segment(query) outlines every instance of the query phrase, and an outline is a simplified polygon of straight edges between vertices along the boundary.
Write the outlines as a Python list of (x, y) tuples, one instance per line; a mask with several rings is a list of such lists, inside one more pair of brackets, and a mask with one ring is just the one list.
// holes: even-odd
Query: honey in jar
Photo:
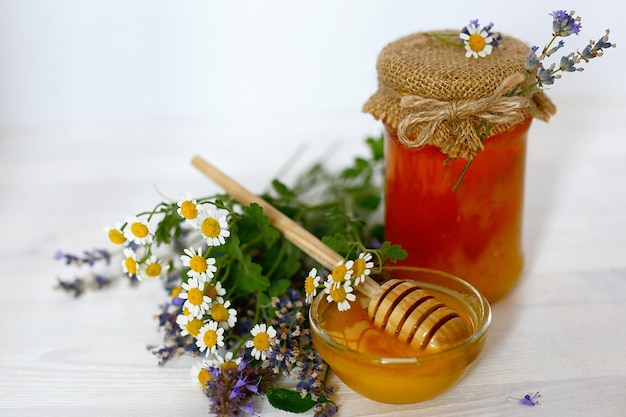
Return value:
[[(527, 134), (532, 118), (547, 120), (556, 110), (541, 90), (532, 88), (535, 74), (526, 74), (524, 64), (530, 48), (522, 42), (505, 36), (489, 56), (477, 59), (466, 57), (462, 48), (450, 45), (424, 32), (404, 37), (386, 46), (378, 57), (378, 91), (365, 103), (364, 110), (383, 122), (386, 132), (385, 239), (404, 248), (409, 255), (401, 264), (442, 270), (467, 280), (492, 302), (499, 300), (513, 288), (523, 270), (522, 219), (524, 191), (524, 174)], [(530, 85), (529, 92), (522, 97), (510, 97), (508, 93), (520, 85)]]
[[(386, 177), (386, 199), (388, 208), (385, 219), (386, 239), (401, 244), (409, 254), (404, 263), (443, 270), (466, 279), (491, 301), (499, 300), (514, 286), (523, 269), (522, 224), (526, 144), (530, 118), (513, 128), (486, 140), (484, 149), (475, 157), (466, 173), (460, 178), (467, 161), (462, 159), (445, 161), (446, 156), (433, 146), (416, 149), (401, 145), (393, 129), (387, 127), (386, 152), (387, 156)], [(407, 176), (413, 180), (406, 182)]]

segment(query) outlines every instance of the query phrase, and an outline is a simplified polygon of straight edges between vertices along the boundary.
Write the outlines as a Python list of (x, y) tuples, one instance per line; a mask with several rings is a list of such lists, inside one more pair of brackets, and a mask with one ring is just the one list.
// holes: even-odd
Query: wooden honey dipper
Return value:
[[(392, 279), (380, 285), (367, 275), (365, 281), (354, 288), (369, 298), (368, 314), (375, 326), (418, 349), (429, 351), (438, 351), (467, 339), (470, 333), (464, 321), (459, 314), (426, 290), (419, 287), (415, 281)], [(344, 259), (320, 240), (298, 224), (261, 198), (249, 191), (199, 156), (192, 158), (192, 164), (221, 187), (242, 204), (247, 205), (254, 202), (261, 206), (275, 228), (281, 232), (283, 236), (326, 268), (331, 270)]]

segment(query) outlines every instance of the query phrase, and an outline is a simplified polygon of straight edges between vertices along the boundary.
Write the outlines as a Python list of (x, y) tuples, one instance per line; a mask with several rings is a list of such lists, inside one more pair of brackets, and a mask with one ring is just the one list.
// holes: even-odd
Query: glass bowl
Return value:
[(446, 273), (429, 269), (410, 267), (389, 267), (378, 277), (382, 280), (394, 278), (417, 281), (422, 288), (429, 291), (459, 313), (470, 330), (470, 335), (459, 343), (431, 353), (416, 352), (394, 337), (371, 327), (366, 315), (369, 299), (355, 291), (357, 298), (348, 312), (338, 312), (336, 305), (327, 302), (325, 293), (318, 294), (312, 303), (309, 314), (313, 342), (317, 351), (341, 380), (354, 391), (370, 399), (383, 403), (400, 404), (420, 402), (437, 396), (457, 383), (484, 349), (491, 320), (491, 310), (487, 299), (469, 284), (461, 279)]

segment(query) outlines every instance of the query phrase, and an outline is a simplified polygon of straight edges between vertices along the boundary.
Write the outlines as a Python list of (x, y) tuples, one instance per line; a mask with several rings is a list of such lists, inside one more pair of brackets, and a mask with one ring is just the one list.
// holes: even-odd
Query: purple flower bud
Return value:
[(578, 35), (582, 27), (580, 23), (580, 17), (573, 18), (573, 11), (568, 14), (565, 10), (558, 10), (549, 14), (553, 17), (553, 31), (554, 36), (566, 37), (574, 34)]

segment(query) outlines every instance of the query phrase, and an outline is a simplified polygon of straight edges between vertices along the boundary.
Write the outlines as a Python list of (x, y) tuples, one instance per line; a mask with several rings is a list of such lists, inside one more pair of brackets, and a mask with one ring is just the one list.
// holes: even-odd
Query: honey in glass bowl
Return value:
[(445, 273), (421, 268), (395, 267), (384, 270), (384, 279), (392, 278), (411, 279), (417, 281), (422, 288), (453, 309), (462, 317), (471, 334), (457, 344), (438, 351), (416, 349), (375, 327), (367, 316), (368, 298), (359, 294), (348, 311), (340, 312), (335, 304), (329, 303), (323, 294), (318, 295), (311, 306), (310, 313), (311, 329), (315, 348), (339, 378), (356, 392), (370, 399), (383, 403), (400, 404), (420, 402), (437, 396), (457, 383), (466, 373), (471, 365), (484, 349), (491, 316), (489, 303), (472, 286), (460, 279)]

